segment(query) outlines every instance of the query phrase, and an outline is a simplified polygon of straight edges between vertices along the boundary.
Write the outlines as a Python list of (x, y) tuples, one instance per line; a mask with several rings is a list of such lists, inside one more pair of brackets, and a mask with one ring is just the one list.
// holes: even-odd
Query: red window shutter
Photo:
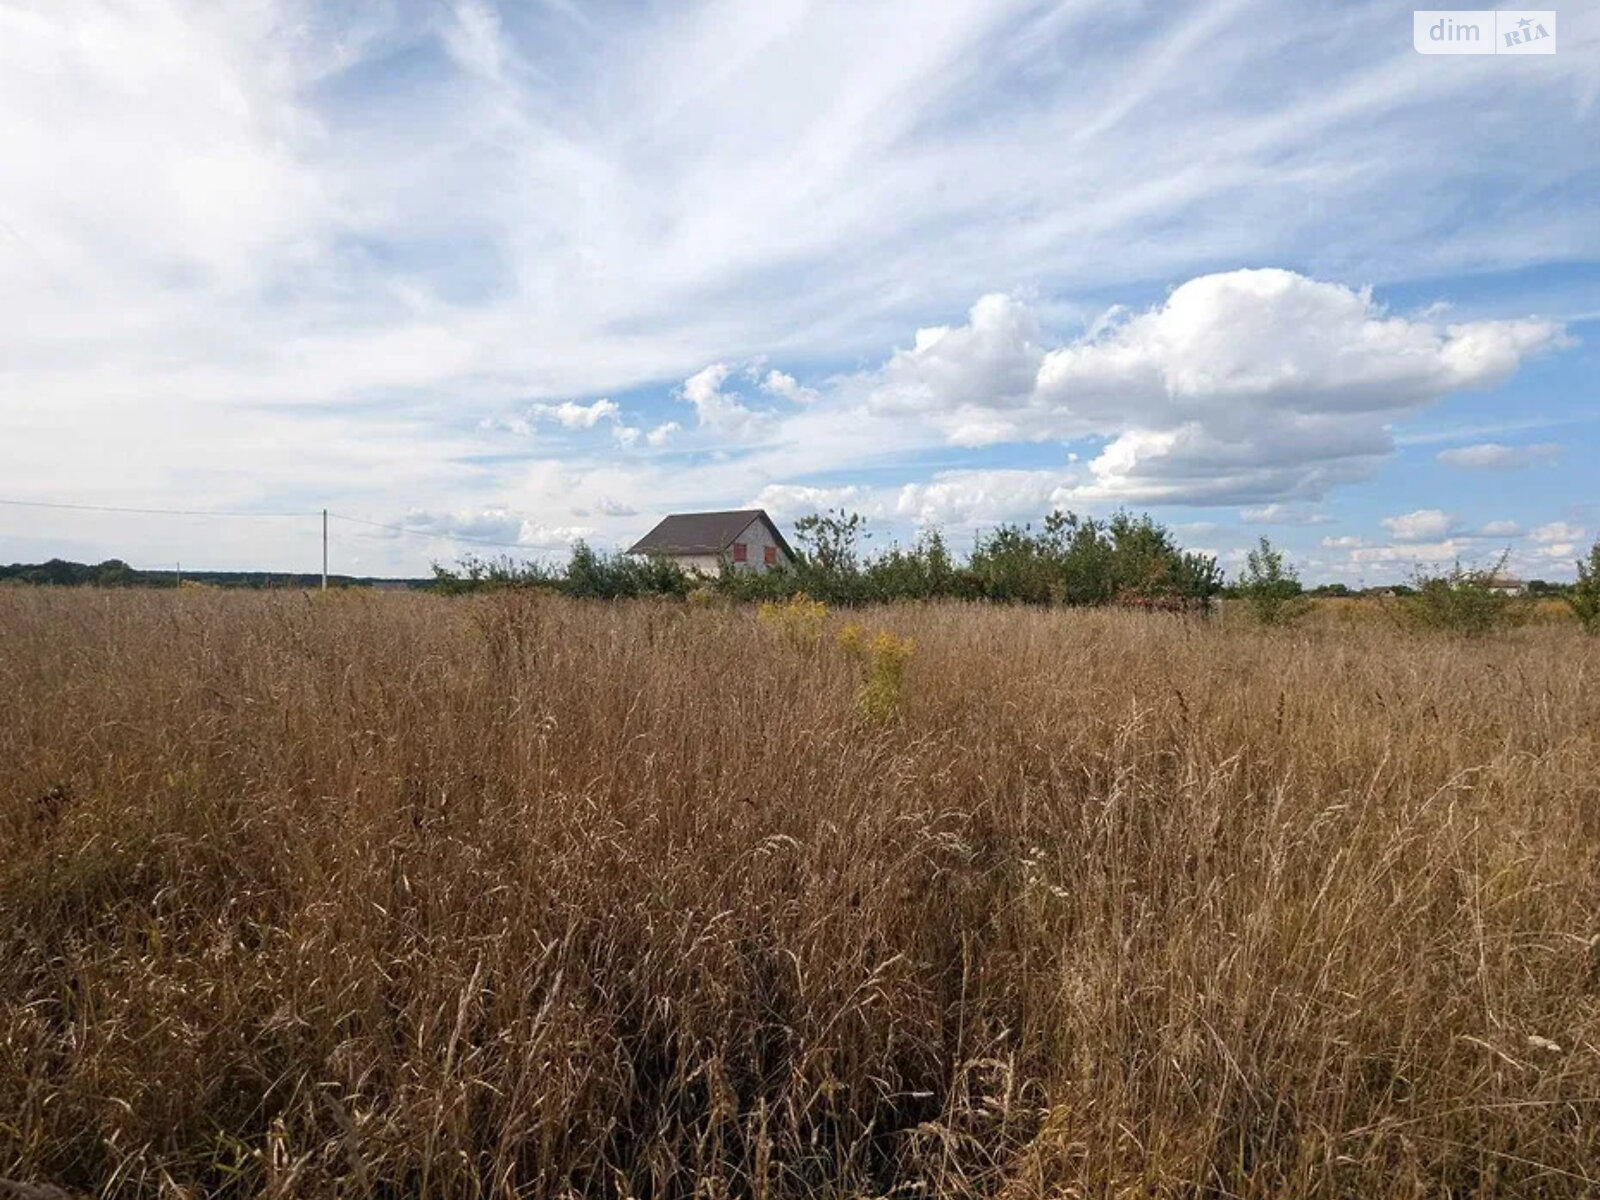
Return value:
[(769, 566), (777, 564), (777, 548), (772, 545), (768, 545), (763, 548), (763, 558), (764, 564)]
[(735, 542), (732, 547), (732, 560), (736, 563), (743, 563), (747, 561), (747, 544), (742, 542)]

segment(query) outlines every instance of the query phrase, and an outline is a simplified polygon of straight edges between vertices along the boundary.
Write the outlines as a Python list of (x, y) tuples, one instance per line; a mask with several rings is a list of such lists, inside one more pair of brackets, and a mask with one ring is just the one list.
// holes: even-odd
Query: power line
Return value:
[(522, 543), (501, 541), (452, 533), (427, 530), (373, 521), (330, 511), (328, 515), (335, 519), (409, 535), (435, 539), (442, 539), (501, 548), (528, 550), (528, 546)]
[(66, 510), (155, 515), (248, 518), (309, 518), (319, 515), (314, 512), (273, 512), (226, 510), (200, 510), (134, 507), (20, 500), (0, 498), (0, 505)]
[[(69, 503), (0, 498), (0, 505), (58, 510), (146, 515), (233, 518), (311, 519), (324, 516), (324, 510), (291, 512), (161, 508)], [(528, 550), (525, 544), (393, 524), (327, 511), (325, 515), (329, 518), (406, 535), (507, 549)]]

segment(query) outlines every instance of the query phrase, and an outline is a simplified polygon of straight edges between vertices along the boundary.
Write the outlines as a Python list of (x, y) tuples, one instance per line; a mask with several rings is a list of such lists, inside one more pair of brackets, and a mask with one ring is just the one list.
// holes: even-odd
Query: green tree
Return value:
[(1309, 612), (1310, 601), (1302, 594), (1302, 587), (1297, 573), (1292, 566), (1285, 563), (1282, 552), (1275, 548), (1266, 536), (1261, 536), (1257, 548), (1250, 551), (1238, 585), (1238, 593), (1247, 603), (1254, 618), (1261, 624), (1271, 626), (1291, 623)]
[(1577, 562), (1578, 580), (1566, 598), (1585, 632), (1593, 635), (1600, 634), (1600, 539), (1591, 548), (1587, 561)]
[(855, 571), (858, 566), (857, 540), (870, 536), (862, 532), (866, 520), (858, 513), (841, 510), (815, 513), (802, 517), (795, 522), (796, 536), (810, 565), (824, 572), (845, 574)]

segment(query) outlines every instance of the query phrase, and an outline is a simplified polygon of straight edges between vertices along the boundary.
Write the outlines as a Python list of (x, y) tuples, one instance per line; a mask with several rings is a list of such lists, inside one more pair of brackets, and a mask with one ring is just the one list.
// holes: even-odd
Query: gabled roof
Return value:
[(628, 550), (630, 554), (691, 555), (721, 555), (754, 520), (763, 523), (775, 541), (791, 560), (795, 555), (781, 532), (762, 509), (670, 514)]

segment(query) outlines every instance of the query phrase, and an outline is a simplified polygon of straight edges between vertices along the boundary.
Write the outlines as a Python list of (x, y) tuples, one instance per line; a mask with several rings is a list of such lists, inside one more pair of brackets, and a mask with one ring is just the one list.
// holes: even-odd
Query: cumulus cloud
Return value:
[(676, 422), (668, 421), (649, 430), (645, 435), (645, 439), (650, 446), (659, 447), (664, 446), (673, 434), (681, 431), (681, 426)]
[(813, 513), (841, 507), (871, 517), (883, 515), (883, 501), (870, 495), (867, 490), (856, 486), (825, 487), (782, 484), (772, 484), (762, 488), (753, 499), (752, 506), (763, 508), (777, 520), (790, 520)]
[(1015, 439), (1032, 433), (1015, 424), (1009, 414), (1025, 407), (1033, 394), (1041, 357), (1038, 319), (1026, 305), (1006, 295), (993, 294), (982, 297), (970, 309), (966, 325), (919, 328), (911, 348), (897, 351), (883, 368), (880, 379), (868, 398), (868, 408), (875, 413), (934, 420), (955, 444), (982, 445)]
[(1112, 439), (1090, 465), (1093, 478), (1086, 494), (1108, 499), (1193, 502), (1322, 496), (1333, 485), (1364, 476), (1393, 449), (1388, 423), (1456, 389), (1495, 386), (1529, 356), (1564, 343), (1559, 324), (1531, 319), (1440, 324), (1436, 314), (1390, 315), (1365, 291), (1283, 270), (1261, 268), (1200, 276), (1177, 287), (1162, 304), (1140, 313), (1114, 312), (1078, 341), (1046, 350), (1036, 315), (1018, 299), (989, 294), (972, 307), (964, 326), (924, 328), (880, 370), (867, 398), (868, 411), (930, 421), (953, 444), (968, 445), (1099, 435)]
[(1077, 475), (1050, 470), (972, 470), (942, 472), (926, 483), (907, 484), (901, 488), (895, 502), (896, 514), (919, 525), (929, 526), (989, 524), (1038, 517), (1054, 509), (1072, 507)]
[(814, 403), (819, 397), (820, 393), (814, 389), (800, 385), (793, 375), (774, 369), (769, 371), (760, 383), (761, 391), (801, 404)]
[(724, 390), (724, 385), (734, 369), (726, 363), (716, 361), (687, 378), (677, 391), (678, 398), (694, 406), (699, 427), (719, 433), (731, 435), (746, 435), (755, 431), (763, 421), (762, 415), (745, 407), (739, 393)]
[(1439, 509), (1421, 509), (1405, 514), (1383, 518), (1380, 523), (1387, 528), (1395, 539), (1402, 542), (1418, 543), (1443, 538), (1449, 535), (1456, 526), (1455, 517)]
[(1519, 446), (1491, 442), (1443, 450), (1437, 455), (1438, 461), (1457, 468), (1484, 470), (1505, 470), (1525, 468), (1540, 463), (1552, 463), (1559, 460), (1564, 447), (1556, 443), (1547, 443)]
[(1529, 532), (1529, 536), (1532, 541), (1542, 544), (1574, 543), (1583, 539), (1585, 528), (1563, 521), (1556, 521), (1539, 526)]
[(972, 526), (1035, 519), (1055, 509), (1072, 507), (1076, 474), (1052, 470), (1003, 469), (938, 471), (930, 480), (893, 487), (769, 485), (758, 491), (752, 503), (786, 519), (832, 508), (845, 508), (876, 520), (907, 522), (919, 526)]
[(1381, 521), (1393, 535), (1389, 541), (1372, 541), (1354, 536), (1330, 536), (1320, 540), (1321, 549), (1334, 552), (1317, 564), (1327, 578), (1348, 580), (1369, 570), (1386, 579), (1402, 579), (1419, 567), (1430, 569), (1456, 562), (1483, 567), (1496, 565), (1502, 550), (1510, 550), (1506, 565), (1511, 572), (1525, 576), (1551, 578), (1572, 577), (1574, 560), (1582, 554), (1584, 529), (1564, 521), (1551, 522), (1525, 532), (1515, 520), (1493, 520), (1471, 530), (1458, 529), (1450, 515), (1431, 508)]
[(557, 404), (535, 404), (530, 411), (533, 415), (552, 420), (568, 429), (589, 429), (595, 427), (601, 420), (617, 421), (620, 415), (620, 408), (610, 399), (602, 398), (585, 405), (570, 400)]

